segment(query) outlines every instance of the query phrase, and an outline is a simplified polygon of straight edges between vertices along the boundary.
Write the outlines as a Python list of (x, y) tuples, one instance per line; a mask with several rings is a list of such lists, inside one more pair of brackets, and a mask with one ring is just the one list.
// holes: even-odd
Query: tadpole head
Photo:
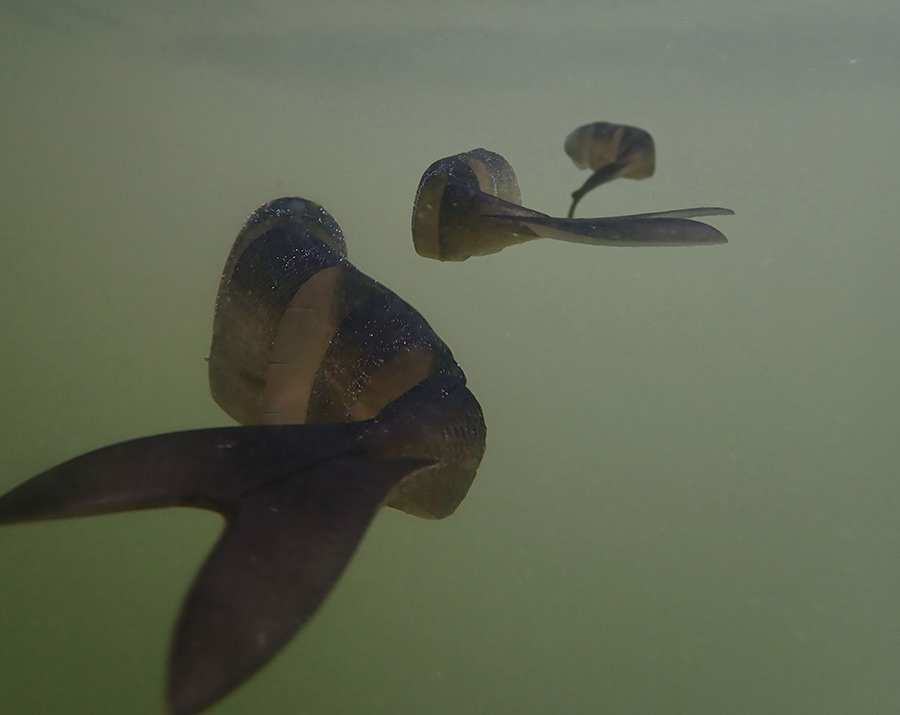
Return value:
[(632, 126), (602, 122), (597, 122), (580, 127), (569, 134), (563, 147), (578, 168), (590, 168), (594, 172), (580, 188), (572, 193), (573, 202), (567, 216), (572, 217), (576, 206), (583, 196), (595, 188), (616, 178), (643, 179), (651, 177), (655, 170), (655, 146), (652, 136), (645, 130)]
[(471, 256), (495, 253), (507, 246), (535, 238), (534, 233), (520, 231), (515, 219), (537, 213), (521, 206), (521, 195), (515, 173), (505, 158), (494, 152), (480, 148), (438, 160), (429, 166), (421, 178), (413, 207), (412, 232), (415, 249), (419, 255), (444, 261), (463, 261)]

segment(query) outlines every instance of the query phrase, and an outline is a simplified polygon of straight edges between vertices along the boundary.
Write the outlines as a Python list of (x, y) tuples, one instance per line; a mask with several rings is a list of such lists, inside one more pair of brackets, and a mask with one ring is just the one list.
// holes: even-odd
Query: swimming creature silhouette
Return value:
[(466, 387), (464, 375), (449, 350), (415, 308), (350, 264), (340, 226), (322, 207), (295, 197), (269, 202), (252, 214), (238, 235), (227, 262), (218, 293), (209, 368), (212, 394), (221, 407), (244, 426), (194, 430), (136, 439), (85, 454), (34, 477), (0, 498), (0, 525), (168, 506), (193, 506), (217, 511), (226, 518), (224, 531), (190, 588), (176, 625), (169, 663), (168, 704), (174, 715), (194, 714), (221, 698), (269, 660), (310, 618), (339, 578), (376, 512), (384, 504), (421, 517), (442, 518), (452, 513), (467, 494), (485, 449), (485, 426), (479, 404)]
[[(555, 218), (522, 206), (517, 179), (511, 165), (499, 154), (481, 148), (435, 161), (425, 172), (420, 181), (413, 210), (412, 232), (415, 249), (421, 256), (447, 261), (462, 261), (470, 257), (496, 253), (506, 247), (543, 237), (584, 244), (614, 246), (689, 246), (727, 243), (726, 237), (716, 229), (706, 224), (688, 219), (692, 217), (733, 214), (729, 208), (703, 207), (624, 216), (589, 219)], [(586, 191), (602, 182), (592, 183), (593, 176), (580, 191)]]
[(655, 145), (651, 135), (643, 129), (631, 126), (601, 122), (597, 122), (577, 128), (566, 137), (564, 149), (579, 169), (589, 168), (594, 172), (579, 189), (572, 193), (573, 200), (567, 216), (572, 219), (576, 206), (583, 196), (593, 189), (617, 178), (643, 179), (651, 177), (655, 170)]

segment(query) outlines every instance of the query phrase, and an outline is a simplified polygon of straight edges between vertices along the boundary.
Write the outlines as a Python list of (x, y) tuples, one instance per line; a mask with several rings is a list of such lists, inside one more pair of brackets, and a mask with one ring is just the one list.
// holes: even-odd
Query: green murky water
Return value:
[[(294, 3), (7, 2), (0, 5), (0, 133), (3, 137), (0, 226), (0, 490), (89, 448), (156, 432), (228, 423), (208, 396), (205, 371), (214, 294), (228, 248), (245, 215), (268, 198), (295, 193), (322, 203), (344, 227), (353, 261), (416, 306), (453, 349), (485, 411), (489, 451), (466, 503), (446, 522), (428, 523), (394, 512), (381, 514), (340, 585), (309, 627), (267, 668), (213, 713), (293, 713), (894, 713), (900, 710), (900, 487), (896, 430), (900, 414), (896, 179), (900, 10), (882, 2), (721, 5), (709, 2), (432, 4), (393, 1), (304, 7)], [(199, 511), (169, 510), (3, 529), (0, 533), (0, 709), (4, 713), (160, 713), (168, 634), (182, 595), (220, 526), (217, 517)], [(582, 213), (616, 214), (710, 204), (733, 207), (738, 215), (714, 220), (732, 243), (714, 248), (619, 250), (537, 242), (453, 266), (416, 257), (408, 229), (413, 196), (421, 172), (435, 159), (480, 145), (503, 154), (516, 169), (526, 206), (559, 215), (584, 177), (561, 151), (568, 131), (594, 119), (635, 124), (651, 131), (658, 146), (658, 174), (646, 183), (617, 182), (584, 199)]]

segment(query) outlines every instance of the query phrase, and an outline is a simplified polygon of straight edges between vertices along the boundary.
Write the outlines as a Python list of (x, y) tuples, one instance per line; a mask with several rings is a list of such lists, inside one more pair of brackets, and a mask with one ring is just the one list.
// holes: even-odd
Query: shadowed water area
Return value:
[[(323, 713), (894, 713), (900, 702), (900, 532), (895, 427), (899, 417), (896, 177), (900, 11), (883, 3), (720, 6), (713, 3), (524, 4), (474, 3), (464, 8), (400, 2), (333, 4), (311, 9), (288, 3), (7, 2), (0, 3), (0, 136), (4, 137), (0, 336), (0, 494), (42, 470), (98, 447), (144, 435), (233, 424), (210, 398), (207, 373), (215, 293), (232, 240), (251, 210), (278, 196), (303, 196), (325, 207), (342, 226), (352, 263), (412, 304), (453, 351), (489, 425), (487, 451), (467, 498), (448, 519), (427, 522), (390, 509), (380, 512), (338, 585), (302, 633), (262, 671), (209, 712)], [(0, 529), (0, 711), (160, 714), (170, 631), (189, 583), (221, 531), (220, 517), (194, 509), (164, 509)], [(699, 206), (730, 206), (737, 215), (709, 220), (730, 239), (725, 246), (633, 249), (538, 240), (459, 264), (425, 260), (414, 251), (409, 223), (419, 179), (433, 162), (480, 146), (511, 162), (529, 209), (564, 217), (585, 178), (562, 149), (571, 130), (594, 121), (622, 122), (651, 132), (657, 148), (653, 178), (604, 184), (580, 199), (577, 216), (627, 215)]]

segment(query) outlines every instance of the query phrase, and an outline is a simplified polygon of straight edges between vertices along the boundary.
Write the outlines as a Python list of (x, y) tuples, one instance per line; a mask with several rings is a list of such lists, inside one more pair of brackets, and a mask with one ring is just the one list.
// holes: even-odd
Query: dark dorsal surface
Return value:
[[(287, 198), (268, 203), (252, 214), (237, 238), (220, 283), (209, 364), (212, 396), (227, 413), (243, 424), (338, 423), (371, 419), (391, 402), (425, 379), (442, 376), (465, 385), (465, 377), (449, 350), (418, 311), (381, 284), (357, 270), (347, 259), (344, 240), (336, 223), (319, 205), (301, 199)], [(426, 440), (424, 451), (406, 449), (403, 456), (432, 457), (439, 449), (442, 466), (404, 484), (403, 494), (388, 504), (421, 516), (445, 517), (456, 507), (438, 494), (443, 489), (462, 498), (474, 476), (483, 445), (456, 440)], [(473, 414), (471, 429), (482, 430), (480, 414)]]
[(220, 284), (209, 365), (211, 389), (218, 404), (245, 426), (194, 430), (137, 439), (93, 451), (45, 471), (0, 498), (0, 525), (168, 506), (194, 506), (218, 511), (226, 518), (224, 532), (188, 591), (173, 637), (168, 680), (168, 710), (177, 715), (200, 712), (232, 690), (263, 665), (308, 621), (338, 580), (375, 514), (387, 504), (419, 516), (439, 518), (452, 514), (467, 493), (484, 452), (485, 428), (481, 410), (451, 352), (414, 308), (349, 263), (340, 227), (322, 207), (301, 198), (273, 200), (252, 214), (237, 237)]

